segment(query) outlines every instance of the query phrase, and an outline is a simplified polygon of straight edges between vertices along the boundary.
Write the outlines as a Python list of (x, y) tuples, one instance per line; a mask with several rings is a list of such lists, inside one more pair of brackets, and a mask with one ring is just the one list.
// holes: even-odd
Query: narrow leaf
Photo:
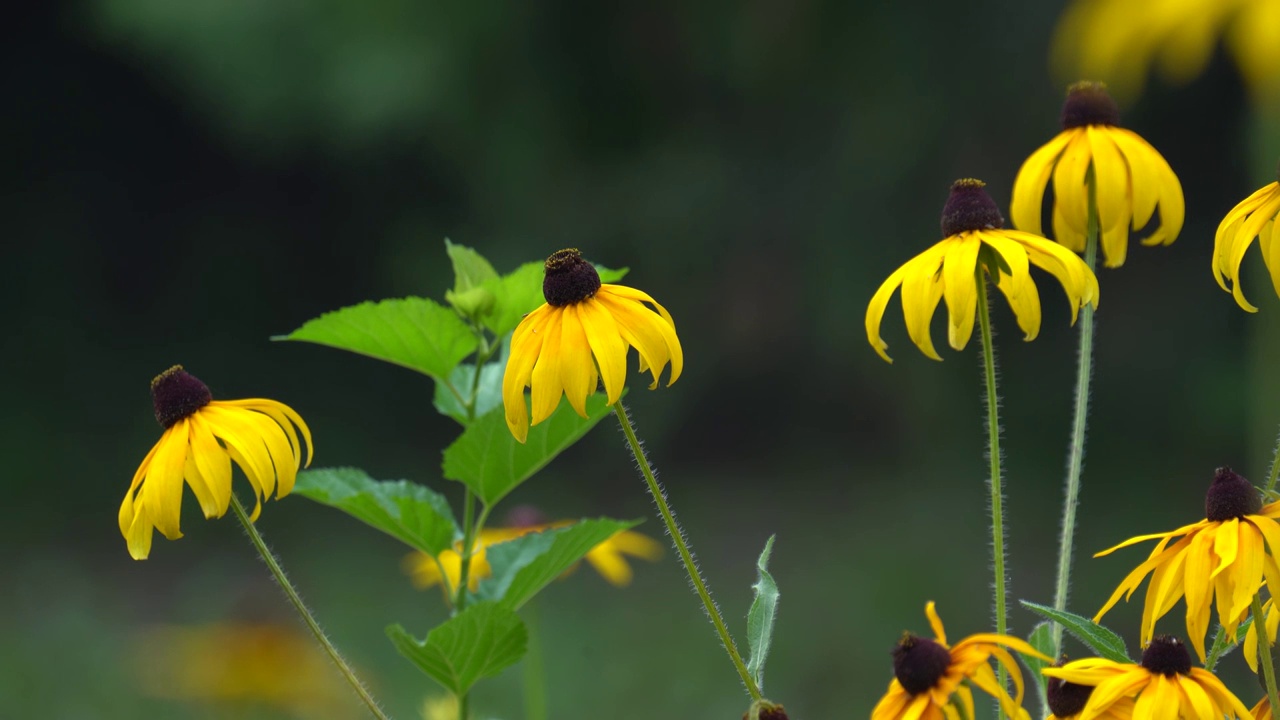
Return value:
[[(1024, 663), (1029, 668), (1034, 679), (1040, 701), (1046, 718), (1050, 713), (1047, 703), (1046, 684), (1048, 679), (1041, 674), (1041, 670), (1052, 664), (1035, 656), (1019, 653)], [(1052, 623), (1048, 621), (1042, 621), (1035, 626), (1027, 639), (1029, 644), (1034, 648), (1047, 656), (1052, 657), (1054, 652), (1052, 633)]]
[[(453, 418), (464, 426), (470, 424), (465, 406), (450, 387), (455, 389), (462, 394), (463, 398), (469, 400), (474, 380), (474, 363), (460, 363), (450, 374), (448, 387), (443, 383), (436, 383), (433, 401), (434, 406), (440, 413)], [(505, 363), (492, 362), (483, 366), (476, 391), (475, 418), (481, 417), (502, 404), (501, 389)]]
[(1219, 624), (1211, 646), (1207, 653), (1205, 665), (1205, 669), (1211, 672), (1219, 661), (1233, 650), (1243, 641), (1254, 619), (1252, 614), (1238, 625), (1234, 640), (1223, 626)]
[(379, 482), (369, 477), (364, 471), (354, 468), (326, 468), (299, 472), (294, 493), (341, 510), (405, 543), (411, 547), (434, 556), (451, 547), (461, 535), (446, 498), (423, 486), (404, 480)]
[(288, 335), (276, 336), (274, 340), (306, 341), (350, 351), (418, 371), (437, 379), (447, 378), (456, 365), (477, 347), (476, 337), (455, 311), (425, 298), (408, 297), (359, 304), (328, 313), (309, 321)]
[(753, 586), (754, 598), (748, 612), (748, 632), (747, 636), (750, 654), (748, 662), (748, 671), (755, 679), (757, 686), (763, 689), (763, 670), (770, 649), (776, 616), (779, 594), (775, 581), (767, 570), (767, 566), (776, 535), (769, 538), (757, 562), (758, 580)]
[(478, 680), (495, 676), (507, 667), (519, 661), (527, 649), (528, 633), (524, 624), (513, 611), (493, 603), (479, 603), (468, 608), (434, 629), (421, 641), (414, 638), (399, 624), (390, 626), (385, 631), (398, 651), (446, 689), (460, 696), (468, 692)]
[(1087, 618), (1065, 611), (1059, 611), (1052, 608), (1023, 600), (1021, 604), (1028, 609), (1048, 619), (1059, 623), (1069, 632), (1101, 657), (1123, 663), (1132, 663), (1122, 639), (1117, 634)]
[(510, 541), (490, 546), (486, 550), (486, 559), (492, 570), (492, 576), (481, 584), (477, 594), (484, 600), (500, 600), (505, 607), (517, 609), (572, 566), (598, 545), (619, 532), (635, 526), (639, 521), (623, 521), (602, 518), (591, 520), (583, 520), (570, 526), (524, 535)]
[(548, 419), (530, 428), (526, 443), (522, 444), (515, 440), (506, 424), (504, 409), (500, 404), (470, 425), (458, 439), (444, 451), (443, 477), (464, 483), (487, 505), (493, 505), (583, 436), (610, 411), (603, 393), (597, 393), (588, 397), (586, 404), (587, 418), (579, 417), (567, 401), (563, 401)]

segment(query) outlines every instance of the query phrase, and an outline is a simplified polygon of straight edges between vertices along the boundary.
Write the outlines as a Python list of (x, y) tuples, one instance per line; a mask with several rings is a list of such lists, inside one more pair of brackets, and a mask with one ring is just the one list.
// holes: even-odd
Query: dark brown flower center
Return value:
[(1153, 673), (1171, 676), (1178, 674), (1189, 675), (1191, 668), (1191, 658), (1185, 644), (1173, 636), (1159, 636), (1154, 638), (1142, 655), (1141, 666)]
[(1257, 514), (1262, 506), (1261, 496), (1257, 488), (1244, 478), (1227, 467), (1221, 467), (1216, 470), (1205, 500), (1205, 515), (1208, 520), (1218, 522), (1241, 518), (1247, 515)]
[(1053, 715), (1059, 718), (1065, 718), (1077, 715), (1083, 710), (1094, 689), (1093, 686), (1082, 685), (1066, 681), (1060, 678), (1052, 677), (1047, 680), (1046, 692), (1048, 705)]
[(156, 421), (167, 429), (180, 420), (191, 415), (212, 401), (211, 391), (203, 382), (186, 372), (181, 365), (175, 365), (154, 378), (151, 384), (151, 391)]
[(1115, 126), (1119, 124), (1119, 110), (1116, 103), (1106, 90), (1105, 84), (1101, 83), (1082, 81), (1068, 87), (1068, 94), (1061, 111), (1061, 124), (1064, 130), (1091, 125), (1104, 125)]
[(601, 286), (601, 281), (597, 272), (591, 264), (583, 259), (577, 248), (559, 250), (545, 260), (545, 274), (543, 286), (544, 299), (555, 308), (578, 303), (593, 297)]
[(963, 232), (982, 229), (999, 229), (1003, 227), (1004, 219), (996, 204), (985, 190), (985, 183), (977, 179), (965, 178), (954, 182), (942, 213), (941, 226), (944, 237), (949, 237)]
[(950, 652), (936, 641), (906, 633), (893, 651), (894, 673), (899, 682), (908, 693), (915, 695), (934, 687), (944, 674), (951, 662)]

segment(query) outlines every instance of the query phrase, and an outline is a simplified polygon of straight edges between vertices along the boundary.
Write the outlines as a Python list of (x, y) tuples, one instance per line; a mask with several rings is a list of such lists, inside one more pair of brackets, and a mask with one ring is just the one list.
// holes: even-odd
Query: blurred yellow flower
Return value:
[(298, 718), (343, 718), (355, 715), (353, 696), (343, 683), (336, 682), (336, 670), (310, 637), (291, 628), (269, 624), (223, 623), (198, 626), (154, 626), (143, 629), (136, 638), (132, 658), (143, 693), (154, 697), (203, 703), (258, 703), (281, 709)]
[[(634, 574), (625, 556), (651, 561), (659, 560), (663, 551), (662, 545), (648, 536), (629, 530), (623, 530), (602, 542), (587, 553), (585, 560), (610, 584), (620, 587), (630, 585)], [(405, 557), (403, 565), (413, 584), (421, 590), (442, 584), (442, 578), (448, 578), (448, 587), (456, 589), (461, 577), (460, 543), (456, 549), (445, 550), (436, 558), (421, 552), (411, 553)], [(477, 537), (468, 579), (469, 590), (475, 591), (482, 579), (490, 576), (492, 571), (486, 559), (486, 548), (531, 533), (571, 525), (576, 521), (564, 520), (552, 523), (503, 528), (485, 528)]]
[[(628, 347), (635, 347), (639, 354), (639, 372), (651, 371), (654, 377), (650, 389), (656, 388), (663, 368), (671, 363), (668, 386), (678, 380), (683, 368), (683, 351), (670, 313), (646, 293), (629, 287), (602, 283), (596, 270), (575, 248), (558, 251), (546, 259), (543, 291), (546, 303), (525, 316), (513, 332), (510, 355), (503, 377), (503, 395), (507, 424), (514, 437), (522, 443), (527, 439), (529, 424), (537, 425), (551, 415), (564, 395), (577, 413), (586, 418), (585, 401), (596, 389), (598, 380), (603, 380), (609, 405), (619, 402), (625, 382)], [(530, 423), (524, 392), (525, 387), (531, 388), (532, 419)]]
[[(1255, 238), (1259, 239), (1264, 263), (1270, 273), (1276, 293), (1280, 294), (1280, 231), (1280, 182), (1274, 182), (1263, 187), (1238, 204), (1224, 217), (1216, 232), (1213, 265), (1215, 278), (1222, 289), (1231, 292), (1239, 306), (1249, 312), (1256, 312), (1257, 308), (1246, 300), (1241, 289), (1239, 268), (1245, 254)], [(1229, 279), (1231, 288), (1226, 287)]]
[(1053, 39), (1053, 64), (1062, 77), (1083, 76), (1105, 79), (1126, 100), (1138, 95), (1153, 66), (1158, 66), (1167, 80), (1181, 85), (1203, 73), (1220, 37), (1233, 57), (1255, 98), (1280, 93), (1280, 0), (1074, 0), (1061, 18)]
[[(1258, 624), (1256, 620), (1248, 626), (1243, 644), (1243, 652), (1246, 661), (1252, 671), (1258, 674), (1259, 641), (1257, 631)], [(1269, 643), (1274, 643), (1277, 635), (1277, 631), (1280, 626), (1280, 613), (1275, 613), (1275, 598), (1269, 598), (1262, 606), (1264, 623)], [(1269, 704), (1266, 709), (1270, 714)]]
[(1161, 224), (1141, 243), (1148, 246), (1172, 244), (1182, 229), (1185, 213), (1184, 199), (1180, 182), (1163, 157), (1138, 134), (1118, 126), (1119, 112), (1113, 100), (1101, 84), (1082, 82), (1071, 86), (1062, 110), (1063, 131), (1037, 150), (1024, 162), (1016, 177), (1010, 209), (1014, 226), (1041, 235), (1044, 196), (1051, 176), (1054, 190), (1052, 217), (1054, 239), (1076, 252), (1085, 251), (1091, 183), (1096, 203), (1100, 242), (1106, 267), (1120, 267), (1126, 259), (1130, 229), (1137, 231), (1148, 225), (1158, 206)]
[(1262, 699), (1250, 710), (1253, 720), (1272, 720), (1273, 715), (1271, 709), (1269, 699), (1265, 694)]
[(978, 282), (985, 282), (984, 266), (1008, 301), (1028, 342), (1038, 335), (1041, 322), (1041, 309), (1038, 291), (1029, 271), (1032, 264), (1051, 273), (1063, 286), (1069, 299), (1073, 324), (1080, 306), (1098, 303), (1099, 290), (1096, 277), (1080, 258), (1052, 241), (1026, 232), (1002, 229), (1004, 220), (980, 180), (962, 179), (954, 183), (943, 213), (942, 231), (945, 238), (893, 272), (879, 288), (869, 303), (865, 322), (868, 341), (883, 359), (892, 363), (879, 331), (887, 305), (895, 290), (901, 285), (902, 306), (909, 336), (926, 356), (941, 361), (931, 341), (930, 323), (939, 301), (944, 298), (949, 311), (948, 338), (952, 349), (963, 350), (972, 335), (977, 310)]
[(459, 706), (457, 696), (449, 695), (432, 697), (425, 700), (421, 709), (422, 720), (458, 720)]
[(293, 409), (277, 401), (264, 399), (214, 401), (208, 386), (176, 365), (152, 380), (151, 389), (156, 419), (166, 430), (138, 467), (119, 512), (119, 526), (133, 558), (141, 560), (149, 556), (154, 528), (171, 540), (182, 537), (179, 527), (184, 480), (191, 487), (206, 518), (221, 517), (229, 507), (231, 495), (231, 460), (239, 465), (252, 485), (257, 501), (253, 514), (255, 520), (263, 502), (274, 491), (278, 499), (291, 492), (301, 460), (301, 449), (295, 425), (301, 430), (307, 446), (309, 464), (312, 451), (311, 436), (307, 425)]

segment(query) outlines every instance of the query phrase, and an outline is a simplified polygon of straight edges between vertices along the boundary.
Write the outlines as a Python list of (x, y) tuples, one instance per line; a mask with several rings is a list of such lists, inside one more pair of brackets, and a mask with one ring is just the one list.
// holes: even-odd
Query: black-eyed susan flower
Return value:
[(1145, 562), (1133, 569), (1094, 618), (1095, 623), (1123, 597), (1127, 600), (1150, 573), (1151, 579), (1144, 604), (1140, 641), (1145, 646), (1153, 638), (1155, 623), (1185, 594), (1187, 607), (1186, 624), (1190, 640), (1202, 662), (1205, 657), (1204, 639), (1208, 628), (1211, 609), (1216, 599), (1219, 620), (1232, 638), (1238, 625), (1247, 615), (1251, 603), (1266, 577), (1280, 578), (1280, 568), (1267, 548), (1280, 549), (1280, 502), (1262, 505), (1260, 493), (1251, 483), (1228, 468), (1218, 468), (1206, 495), (1205, 519), (1168, 532), (1138, 536), (1094, 555), (1100, 557), (1127, 546), (1154, 539), (1159, 541)]
[(1073, 324), (1079, 308), (1086, 304), (1097, 305), (1099, 293), (1096, 277), (1080, 258), (1053, 242), (1026, 232), (1003, 229), (1004, 219), (979, 180), (962, 178), (953, 184), (942, 215), (942, 240), (893, 272), (879, 288), (868, 305), (865, 324), (869, 343), (884, 360), (892, 363), (879, 331), (888, 302), (899, 285), (908, 335), (926, 356), (940, 361), (931, 338), (930, 323), (939, 301), (945, 299), (949, 313), (948, 340), (952, 349), (963, 350), (972, 335), (977, 309), (980, 282), (985, 282), (984, 268), (1010, 303), (1027, 341), (1037, 337), (1041, 323), (1041, 309), (1038, 291), (1030, 273), (1030, 264), (1048, 271), (1062, 284), (1070, 303)]
[(1264, 262), (1270, 274), (1276, 293), (1280, 294), (1280, 231), (1280, 182), (1273, 182), (1257, 191), (1233, 208), (1224, 218), (1216, 231), (1213, 267), (1215, 278), (1222, 289), (1231, 292), (1239, 306), (1249, 312), (1256, 312), (1257, 308), (1247, 301), (1242, 292), (1239, 269), (1244, 256), (1254, 239), (1258, 237)]
[(1084, 252), (1089, 225), (1089, 195), (1095, 196), (1102, 253), (1106, 267), (1120, 267), (1126, 259), (1130, 229), (1138, 231), (1146, 227), (1159, 209), (1159, 225), (1141, 242), (1148, 246), (1172, 244), (1182, 229), (1185, 213), (1184, 198), (1180, 182), (1164, 158), (1138, 134), (1118, 126), (1120, 111), (1102, 84), (1083, 82), (1071, 86), (1061, 114), (1062, 132), (1032, 154), (1021, 167), (1016, 178), (1010, 209), (1014, 227), (1041, 235), (1043, 202), (1047, 185), (1052, 177), (1054, 194), (1052, 221), (1054, 239), (1077, 252)]
[[(650, 389), (656, 388), (659, 376), (669, 362), (671, 366), (668, 385), (677, 381), (683, 369), (683, 351), (670, 313), (646, 293), (629, 287), (602, 283), (596, 270), (575, 248), (558, 251), (546, 259), (543, 292), (546, 303), (524, 317), (513, 333), (510, 356), (503, 377), (503, 395), (507, 425), (516, 439), (525, 442), (529, 426), (538, 424), (551, 415), (564, 395), (577, 413), (585, 418), (585, 401), (602, 380), (610, 406), (620, 399), (626, 377), (626, 358), (629, 347), (635, 347), (639, 355), (639, 372), (652, 371), (653, 379)], [(531, 389), (532, 419), (530, 424), (524, 393), (526, 386)]]
[(1127, 699), (1132, 699), (1132, 716), (1139, 718), (1194, 718), (1198, 720), (1219, 720), (1224, 717), (1248, 720), (1249, 711), (1214, 674), (1201, 668), (1192, 667), (1191, 658), (1184, 644), (1175, 637), (1163, 636), (1154, 639), (1145, 650), (1140, 664), (1121, 663), (1099, 658), (1090, 658), (1070, 662), (1063, 666), (1042, 669), (1044, 675), (1084, 686), (1094, 687), (1078, 717), (1082, 720), (1106, 717), (1105, 713), (1118, 706), (1128, 707)]
[(308, 426), (292, 408), (274, 400), (260, 399), (214, 401), (208, 386), (176, 365), (155, 378), (150, 386), (156, 418), (165, 431), (138, 468), (119, 511), (119, 526), (134, 559), (145, 559), (149, 554), (154, 528), (171, 540), (182, 537), (179, 527), (184, 480), (192, 489), (206, 518), (221, 517), (229, 507), (231, 496), (231, 461), (240, 466), (253, 488), (257, 501), (252, 517), (256, 519), (263, 501), (274, 492), (278, 499), (291, 492), (301, 460), (301, 448), (295, 426), (301, 430), (307, 447), (309, 465), (312, 447)]
[[(1094, 690), (1093, 686), (1076, 684), (1057, 677), (1047, 678), (1046, 689), (1046, 700), (1051, 713), (1048, 720), (1079, 720)], [(1131, 698), (1122, 697), (1100, 712), (1096, 717), (1106, 720), (1130, 720), (1133, 713), (1134, 702)]]
[[(1021, 707), (1024, 691), (1023, 680), (1019, 666), (1007, 648), (1045, 660), (1049, 659), (1020, 639), (1005, 635), (986, 633), (971, 635), (952, 646), (948, 645), (944, 627), (935, 609), (935, 603), (931, 601), (926, 605), (926, 613), (934, 634), (934, 640), (906, 633), (893, 651), (895, 676), (886, 693), (872, 711), (871, 720), (956, 720), (975, 717), (972, 685), (996, 698), (1007, 715), (1018, 720), (1029, 720), (1029, 714)], [(1014, 683), (1016, 695), (1012, 696), (998, 680), (991, 663), (992, 658), (1007, 670)]]

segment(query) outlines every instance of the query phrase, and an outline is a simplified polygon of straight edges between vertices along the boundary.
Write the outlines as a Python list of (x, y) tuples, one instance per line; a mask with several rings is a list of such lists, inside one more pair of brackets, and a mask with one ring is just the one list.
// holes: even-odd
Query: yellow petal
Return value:
[(563, 392), (561, 366), (562, 360), (561, 351), (562, 347), (561, 340), (564, 319), (571, 311), (570, 306), (562, 309), (544, 328), (545, 336), (543, 348), (531, 373), (531, 424), (536, 425), (549, 417), (558, 405)]
[(569, 306), (562, 312), (560, 326), (560, 346), (561, 372), (560, 381), (563, 386), (565, 395), (570, 404), (581, 417), (587, 417), (585, 403), (588, 396), (596, 391), (596, 385), (592, 382), (596, 377), (594, 363), (578, 309), (574, 306)]
[(586, 554), (585, 558), (600, 575), (609, 583), (618, 587), (624, 587), (630, 584), (633, 578), (632, 570), (626, 561), (617, 553), (607, 546), (602, 544), (592, 549)]
[(1127, 230), (1132, 206), (1128, 165), (1109, 135), (1110, 126), (1087, 126), (1086, 131), (1092, 154), (1099, 227), (1104, 232), (1121, 225)]
[(1116, 143), (1136, 174), (1155, 176), (1160, 216), (1160, 225), (1151, 235), (1142, 241), (1144, 245), (1171, 244), (1182, 230), (1185, 217), (1185, 204), (1180, 182), (1165, 159), (1145, 139), (1129, 130), (1117, 127), (1112, 129), (1110, 136)]
[(908, 265), (902, 284), (901, 296), (904, 318), (909, 337), (926, 356), (936, 360), (941, 360), (933, 346), (930, 330), (930, 324), (938, 303), (941, 299), (943, 291), (940, 271), (946, 248), (940, 243), (913, 259)]
[(947, 647), (947, 641), (944, 626), (936, 610), (936, 605), (934, 601), (928, 601), (926, 605), (925, 611), (936, 641), (942, 645)]
[(232, 458), (236, 461), (254, 486), (261, 492), (263, 499), (270, 497), (276, 487), (276, 474), (271, 457), (272, 452), (261, 432), (261, 426), (257, 425), (252, 412), (240, 411), (214, 406), (212, 403), (201, 410), (202, 418), (207, 423), (213, 434), (224, 442), (229, 449), (233, 449), (239, 454), (232, 454)]
[(118, 522), (122, 535), (128, 539), (129, 531), (133, 525), (135, 517), (140, 509), (139, 504), (135, 502), (135, 496), (146, 476), (149, 468), (159, 448), (164, 444), (167, 435), (167, 431), (161, 438), (149, 451), (136, 470), (118, 514)]
[(911, 265), (908, 263), (894, 271), (881, 285), (873, 296), (868, 306), (865, 319), (865, 325), (868, 341), (878, 355), (887, 362), (892, 363), (892, 359), (886, 354), (887, 344), (883, 340), (880, 333), (880, 328), (887, 305), (894, 291), (901, 285), (906, 269)]
[(1041, 223), (1044, 194), (1050, 177), (1060, 154), (1074, 134), (1065, 130), (1031, 154), (1023, 164), (1019, 170), (1015, 180), (1010, 208), (1012, 223), (1018, 229), (1042, 235)]
[(626, 377), (626, 358), (628, 345), (621, 335), (616, 322), (604, 305), (590, 299), (577, 304), (583, 326), (605, 387), (609, 406), (620, 400)]
[(1070, 142), (1064, 150), (1056, 165), (1053, 177), (1055, 198), (1055, 204), (1068, 226), (1077, 233), (1087, 233), (1087, 201), (1086, 174), (1091, 162), (1091, 149), (1085, 128), (1075, 128)]
[[(655, 389), (658, 384), (658, 377), (670, 358), (667, 333), (674, 337), (674, 332), (661, 317), (638, 302), (615, 297), (600, 292), (595, 299), (606, 307), (615, 320), (624, 339), (632, 346), (636, 348), (641, 360), (641, 373), (646, 369), (653, 370), (653, 380), (649, 389)], [(678, 345), (678, 339), (673, 341)]]
[(558, 310), (545, 303), (526, 316), (513, 332), (510, 353), (503, 377), (503, 393), (505, 417), (509, 429), (517, 440), (522, 443), (526, 442), (529, 426), (524, 390), (530, 383), (532, 370), (542, 349), (545, 333), (537, 332)]
[[(662, 322), (650, 317), (647, 312), (641, 315), (641, 308), (636, 308), (636, 312), (621, 318), (615, 315), (620, 325), (627, 324), (627, 329), (638, 335), (641, 325), (658, 331), (666, 345), (671, 365), (671, 371), (667, 385), (669, 386), (678, 380), (683, 370), (683, 350), (672, 318), (665, 308), (646, 293), (629, 287), (606, 284), (597, 293), (597, 299), (613, 301), (618, 298), (648, 303), (655, 307)], [(660, 375), (661, 365), (650, 365)], [(633, 318), (637, 322), (630, 322)]]
[(181, 501), (184, 483), (183, 478), (188, 437), (188, 422), (184, 417), (165, 431), (160, 447), (152, 462), (140, 493), (146, 505), (146, 513), (157, 529), (172, 541), (183, 536), (179, 529), (181, 510)]
[(966, 232), (952, 239), (947, 248), (942, 267), (944, 296), (949, 312), (949, 345), (956, 350), (962, 350), (971, 336), (976, 316), (977, 294), (977, 282), (976, 271), (978, 254), (983, 243), (977, 233)]

